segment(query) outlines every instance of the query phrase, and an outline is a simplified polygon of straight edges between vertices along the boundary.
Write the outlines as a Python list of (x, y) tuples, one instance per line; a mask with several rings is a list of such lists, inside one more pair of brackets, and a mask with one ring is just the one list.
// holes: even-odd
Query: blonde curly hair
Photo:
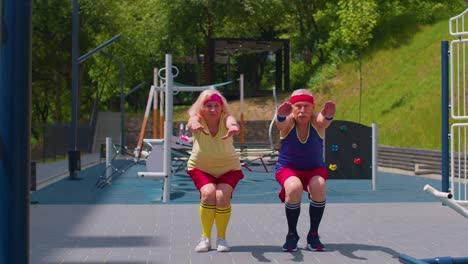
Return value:
[(197, 116), (202, 117), (201, 112), (204, 106), (204, 102), (210, 97), (214, 94), (216, 94), (220, 96), (222, 100), (223, 104), (222, 105), (222, 112), (226, 114), (227, 115), (231, 115), (231, 111), (229, 107), (228, 103), (224, 96), (217, 90), (215, 88), (211, 88), (201, 92), (197, 99), (190, 108), (189, 107), (188, 113), (191, 117), (193, 116)]

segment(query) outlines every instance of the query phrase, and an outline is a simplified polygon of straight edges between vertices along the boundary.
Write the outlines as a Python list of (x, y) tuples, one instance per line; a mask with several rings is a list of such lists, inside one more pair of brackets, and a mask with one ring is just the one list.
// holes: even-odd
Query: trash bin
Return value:
[(78, 174), (81, 169), (80, 151), (78, 150), (71, 150), (68, 152), (69, 158), (69, 168), (70, 176), (72, 179), (78, 177)]
[(36, 180), (37, 182), (36, 169), (36, 162), (34, 161), (31, 162), (30, 173), (30, 191), (36, 191), (37, 189), (37, 185)]
[(101, 161), (106, 159), (106, 144), (101, 144), (100, 147), (100, 161), (103, 162)]

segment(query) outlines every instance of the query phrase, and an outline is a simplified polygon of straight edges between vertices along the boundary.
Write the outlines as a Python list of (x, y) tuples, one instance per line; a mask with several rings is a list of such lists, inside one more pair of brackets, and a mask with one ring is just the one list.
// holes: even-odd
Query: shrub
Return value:
[(311, 76), (313, 72), (313, 66), (302, 62), (298, 63), (291, 63), (290, 68), (290, 88), (294, 90), (302, 88), (306, 88), (306, 87)]
[(318, 69), (310, 78), (307, 83), (307, 86), (315, 92), (326, 92), (325, 86), (328, 82), (329, 80), (334, 79), (337, 68), (336, 64), (332, 63), (328, 63), (330, 64), (325, 64), (318, 68)]

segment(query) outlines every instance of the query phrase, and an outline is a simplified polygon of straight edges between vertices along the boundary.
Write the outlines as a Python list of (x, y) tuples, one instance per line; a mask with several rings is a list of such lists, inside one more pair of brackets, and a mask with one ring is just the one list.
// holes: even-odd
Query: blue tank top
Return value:
[(283, 138), (281, 140), (281, 145), (278, 160), (275, 168), (278, 172), (281, 168), (286, 167), (298, 170), (308, 170), (320, 167), (325, 167), (323, 147), (323, 138), (318, 133), (315, 128), (311, 123), (309, 127), (309, 134), (305, 142), (301, 142), (297, 133), (296, 125), (295, 124), (288, 134)]

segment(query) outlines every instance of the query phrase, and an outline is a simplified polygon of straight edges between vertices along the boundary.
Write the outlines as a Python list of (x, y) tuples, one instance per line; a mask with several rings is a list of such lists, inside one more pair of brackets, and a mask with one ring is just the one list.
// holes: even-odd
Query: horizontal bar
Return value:
[(137, 172), (138, 176), (145, 177), (151, 177), (160, 178), (164, 178), (168, 176), (167, 173), (161, 172)]
[(426, 184), (423, 189), (425, 191), (429, 193), (438, 198), (452, 199), (451, 198), (453, 197), (451, 193), (442, 192), (437, 190), (428, 184)]
[[(451, 199), (446, 198), (438, 196), (435, 197), (439, 198), (442, 202), (442, 203), (448, 206), (452, 209), (466, 218), (468, 218), (468, 210), (467, 210), (456, 202)], [(434, 188), (427, 184), (423, 189), (427, 192), (431, 193), (432, 194), (433, 194), (435, 190), (437, 192)]]
[(81, 63), (98, 51), (99, 51), (107, 46), (120, 39), (121, 35), (120, 34), (116, 36), (115, 36), (109, 40), (99, 46), (87, 53), (78, 58), (78, 62)]

